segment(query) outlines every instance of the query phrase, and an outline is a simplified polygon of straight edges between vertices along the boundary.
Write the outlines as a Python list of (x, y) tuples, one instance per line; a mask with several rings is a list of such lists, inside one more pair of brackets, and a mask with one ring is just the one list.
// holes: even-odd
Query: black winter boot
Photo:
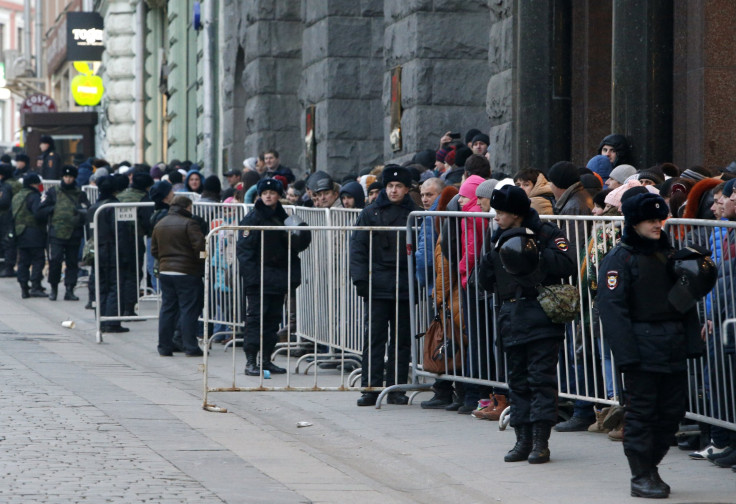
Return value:
[(56, 301), (58, 296), (58, 286), (56, 285), (51, 285), (51, 291), (49, 295), (48, 296), (49, 300), (54, 301)]
[(257, 364), (257, 352), (246, 352), (246, 360), (245, 375), (250, 376), (260, 376), (260, 370)]
[(262, 366), (264, 370), (268, 370), (271, 374), (286, 374), (287, 370), (276, 365), (273, 362), (269, 361), (262, 364), (264, 365)]
[(48, 297), (43, 288), (40, 283), (36, 283), (32, 284), (30, 292), (30, 297), (44, 297), (44, 298)]
[(22, 299), (26, 299), (30, 297), (29, 288), (27, 284), (21, 284), (21, 295)]
[(632, 472), (631, 485), (631, 496), (647, 498), (667, 498), (669, 494), (665, 484), (660, 482), (653, 476), (655, 472), (650, 462), (646, 461), (635, 455), (627, 454), (628, 461)]
[(537, 422), (533, 424), (533, 447), (527, 461), (531, 464), (537, 464), (549, 462), (550, 458), (550, 451), (548, 446), (548, 442), (551, 431), (551, 425), (545, 423)]
[(66, 291), (64, 296), (64, 300), (73, 301), (79, 301), (79, 297), (77, 297), (74, 293), (74, 287), (66, 286)]
[(506, 462), (515, 462), (527, 460), (532, 449), (532, 424), (525, 424), (514, 427), (517, 441), (514, 447), (505, 455), (504, 460)]

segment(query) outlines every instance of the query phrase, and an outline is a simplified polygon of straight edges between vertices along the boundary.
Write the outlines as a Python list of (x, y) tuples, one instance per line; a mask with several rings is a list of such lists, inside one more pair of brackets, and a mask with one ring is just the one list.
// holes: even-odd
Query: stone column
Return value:
[[(455, 0), (438, 0), (406, 1), (384, 0), (384, 14), (386, 22), (384, 43), (385, 63), (383, 78), (384, 146), (384, 160), (407, 160), (418, 150), (438, 148), (439, 137), (447, 130), (459, 130), (463, 133), (473, 127), (488, 132), (489, 126), (485, 110), (486, 90), (490, 73), (487, 61), (489, 29), (486, 4)], [(402, 66), (402, 150), (392, 152), (390, 140), (390, 71), (397, 66)]]
[(101, 73), (105, 89), (105, 93), (100, 110), (106, 110), (100, 116), (97, 139), (98, 152), (112, 163), (128, 160), (132, 162), (136, 159), (135, 136), (135, 32), (135, 4), (128, 1), (111, 1), (103, 3), (99, 8), (104, 20), (106, 45), (103, 57)]
[(322, 0), (304, 0), (303, 5), (304, 28), (302, 50), (303, 78), (299, 91), (301, 130), (303, 140), (305, 133), (305, 108), (312, 104), (315, 108), (316, 168), (330, 173), (337, 178), (349, 174), (357, 174), (361, 169), (382, 163), (382, 111), (381, 104), (383, 69), (383, 0), (371, 0), (360, 2), (326, 2)]
[(626, 135), (633, 143), (636, 168), (643, 168), (672, 159), (672, 116), (673, 96), (672, 92), (673, 60), (673, 4), (671, 0), (618, 0), (613, 3), (613, 48), (612, 55), (613, 77), (612, 108), (612, 132)]
[(554, 162), (570, 159), (571, 119), (571, 4), (564, 0), (549, 0), (532, 2), (520, 1), (516, 3), (515, 37), (514, 116), (514, 169), (536, 168), (545, 172)]
[(579, 0), (573, 2), (573, 25), (580, 28), (572, 31), (572, 56), (573, 60), (572, 85), (572, 118), (571, 161), (580, 166), (585, 166), (588, 160), (596, 154), (597, 148), (602, 138), (611, 133), (611, 64), (612, 0)]
[(733, 139), (733, 133), (736, 129), (736, 115), (733, 111), (733, 102), (736, 95), (736, 54), (733, 49), (736, 39), (731, 20), (736, 19), (736, 3), (728, 0), (710, 0), (702, 2), (674, 0), (674, 51), (673, 161), (682, 169), (695, 165), (701, 165), (709, 168), (726, 166), (736, 158), (736, 143)]
[(513, 158), (513, 115), (514, 43), (514, 25), (513, 4), (511, 0), (501, 1), (489, 0), (490, 22), (490, 37), (488, 47), (488, 60), (490, 72), (490, 78), (487, 85), (486, 109), (490, 124), (489, 136), (490, 140), (489, 150), (492, 169), (497, 172), (510, 173), (517, 171), (514, 167)]
[(302, 25), (300, 16), (301, 0), (254, 0), (239, 3), (240, 13), (241, 25), (240, 44), (244, 47), (245, 65), (243, 82), (245, 89), (244, 153), (246, 157), (256, 155), (266, 149), (273, 148), (278, 149), (283, 165), (299, 169), (304, 150), (299, 122), (300, 110), (297, 94), (301, 77), (301, 65)]

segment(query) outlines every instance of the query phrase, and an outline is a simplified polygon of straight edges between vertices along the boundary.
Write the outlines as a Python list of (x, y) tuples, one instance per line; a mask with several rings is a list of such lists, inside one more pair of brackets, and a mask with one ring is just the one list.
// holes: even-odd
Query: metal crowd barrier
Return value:
[(95, 204), (98, 198), (98, 189), (96, 185), (86, 185), (81, 187), (85, 193), (91, 205)]
[[(225, 226), (212, 229), (207, 238), (206, 285), (211, 285), (213, 251), (219, 250), (222, 231), (232, 231), (236, 233), (266, 233), (270, 231), (311, 231), (311, 245), (299, 255), (301, 262), (301, 285), (296, 289), (297, 303), (297, 333), (315, 346), (324, 345), (331, 350), (315, 350), (312, 354), (293, 357), (291, 344), (270, 356), (277, 365), (288, 368), (285, 376), (271, 375), (273, 385), (267, 386), (264, 376), (254, 377), (242, 375), (245, 362), (244, 352), (235, 352), (226, 370), (221, 360), (213, 355), (205, 343), (204, 390), (204, 405), (207, 410), (220, 411), (217, 407), (209, 403), (208, 395), (213, 392), (266, 390), (279, 391), (362, 390), (352, 386), (349, 361), (356, 362), (363, 353), (363, 329), (372, 324), (371, 299), (366, 303), (357, 296), (349, 275), (350, 237), (356, 231), (368, 233), (369, 264), (373, 264), (373, 242), (390, 233), (401, 239), (405, 232), (405, 228), (339, 226), (326, 224), (328, 210), (296, 208), (291, 209), (306, 221), (311, 221), (309, 226), (288, 227), (284, 226)], [(334, 367), (310, 366), (311, 371), (301, 374), (298, 367), (300, 362), (309, 356), (320, 364), (339, 364)], [(206, 289), (204, 322), (207, 330), (211, 305), (207, 298), (210, 289)], [(394, 328), (393, 343), (388, 345), (388, 355), (395, 355), (399, 352)], [(392, 257), (407, 259), (403, 245), (391, 251)], [(263, 312), (257, 328), (263, 350)], [(404, 274), (395, 268), (396, 290)], [(266, 281), (261, 264), (252, 267), (261, 268), (261, 286)], [(350, 220), (356, 212), (344, 212), (343, 218)], [(283, 312), (289, 312), (289, 304), (285, 295)], [(291, 289), (291, 262), (288, 262), (289, 274), (289, 292)], [(353, 314), (361, 314), (348, 321), (342, 318)], [(364, 370), (371, 372), (371, 365), (363, 362)], [(392, 368), (394, 373), (399, 373), (398, 364)], [(322, 224), (314, 225), (321, 218), (325, 219)], [(376, 287), (370, 282), (369, 290)], [(233, 269), (241, 267), (235, 262)], [(369, 278), (373, 269), (369, 266)], [(383, 390), (379, 387), (370, 390)]]
[[(95, 251), (94, 258), (96, 312), (97, 326), (96, 341), (102, 343), (102, 323), (107, 322), (136, 321), (159, 318), (160, 297), (153, 297), (155, 309), (144, 310), (141, 292), (141, 286), (146, 274), (145, 259), (145, 240), (139, 240), (140, 216), (140, 209), (148, 208), (153, 209), (154, 204), (150, 201), (141, 203), (107, 203), (99, 207), (93, 217), (92, 225)], [(102, 218), (110, 220), (106, 224), (112, 224), (114, 239), (111, 245), (115, 257), (106, 256), (101, 262), (99, 227)], [(134, 299), (133, 312), (125, 313), (126, 300), (129, 304)], [(133, 297), (130, 299), (131, 288)]]

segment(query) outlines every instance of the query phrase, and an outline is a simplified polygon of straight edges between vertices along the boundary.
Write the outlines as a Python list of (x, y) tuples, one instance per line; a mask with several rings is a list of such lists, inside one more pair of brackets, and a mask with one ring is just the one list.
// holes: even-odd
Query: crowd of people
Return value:
[[(722, 334), (719, 322), (735, 315), (730, 278), (736, 255), (736, 235), (730, 227), (678, 228), (680, 242), (689, 244), (690, 256), (675, 250), (661, 225), (668, 217), (736, 221), (736, 175), (731, 168), (678, 167), (671, 163), (636, 168), (628, 138), (615, 134), (605, 137), (584, 168), (567, 161), (505, 173), (493, 169), (488, 158), (489, 137), (475, 128), (464, 135), (447, 131), (435, 149), (422, 150), (405, 163), (367, 168), (338, 180), (321, 170), (300, 178), (280, 162), (279, 152), (271, 149), (224, 173), (224, 182), (190, 162), (112, 165), (103, 159), (82, 160), (78, 165), (62, 164), (49, 137), (41, 137), (41, 155), (33, 168), (25, 154), (0, 159), (0, 245), (4, 262), (0, 277), (17, 277), (22, 297), (57, 298), (63, 270), (64, 300), (78, 301), (75, 290), (92, 223), (96, 221), (100, 316), (135, 318), (143, 265), (148, 263), (150, 287), (162, 291), (158, 351), (165, 358), (180, 350), (192, 357), (203, 355), (197, 340), (197, 320), (203, 308), (204, 248), (210, 224), (192, 213), (192, 196), (203, 202), (249, 203), (255, 206), (239, 223), (244, 226), (298, 226), (305, 223), (286, 213), (285, 206), (359, 209), (355, 224), (376, 231), (354, 230), (350, 240), (350, 279), (366, 307), (360, 406), (375, 405), (379, 388), (407, 382), (411, 355), (409, 269), (405, 234), (379, 231), (381, 227), (405, 227), (411, 213), (420, 209), (475, 214), (453, 219), (430, 215), (419, 220), (413, 258), (416, 283), (440, 317), (446, 315), (464, 350), (463, 377), (505, 382), (502, 388), (443, 377), (433, 383), (434, 396), (420, 405), (426, 409), (442, 409), (496, 422), (509, 404), (517, 441), (504, 460), (543, 463), (550, 460), (550, 432), (590, 431), (622, 442), (632, 470), (631, 495), (666, 498), (670, 491), (656, 470), (684, 416), (688, 391), (686, 358), (707, 354), (705, 397), (733, 371), (735, 338)], [(243, 282), (245, 375), (287, 372), (269, 359), (279, 337), (284, 310), (302, 281), (299, 254), (311, 245), (309, 231), (240, 232), (232, 241)], [(579, 279), (585, 324), (554, 321), (539, 300), (539, 288), (567, 282), (569, 278)], [(736, 470), (736, 432), (712, 425), (708, 447), (694, 446), (690, 456)], [(570, 418), (559, 422), (557, 399), (559, 362), (563, 389), (573, 394), (597, 389), (590, 369), (605, 369), (602, 391), (614, 405), (575, 400)], [(95, 213), (103, 204), (153, 202), (153, 206), (137, 208), (133, 222), (117, 222), (112, 211)], [(539, 216), (624, 216), (623, 225), (571, 219), (559, 226)], [(683, 291), (671, 265), (684, 260), (701, 264)], [(720, 391), (713, 414), (733, 423), (732, 391)], [(226, 265), (213, 262), (218, 289), (230, 289)], [(101, 323), (102, 332), (127, 332), (118, 319)], [(698, 282), (710, 273), (716, 288), (715, 298)], [(91, 205), (81, 187), (96, 185), (98, 200)], [(408, 404), (404, 391), (388, 394), (390, 404)], [(572, 334), (580, 327), (592, 327), (594, 339)], [(616, 386), (611, 351), (625, 386)], [(90, 278), (88, 309), (93, 307), (95, 281)], [(43, 269), (48, 258), (48, 293), (42, 284)], [(43, 181), (55, 178), (60, 184), (44, 191)], [(561, 345), (567, 336), (580, 344)], [(695, 303), (705, 295), (704, 310)]]

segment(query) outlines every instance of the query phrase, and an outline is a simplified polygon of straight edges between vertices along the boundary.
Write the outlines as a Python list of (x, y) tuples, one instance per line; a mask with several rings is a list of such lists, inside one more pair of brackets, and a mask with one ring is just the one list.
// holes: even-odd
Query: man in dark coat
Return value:
[[(359, 295), (365, 300), (365, 332), (363, 346), (361, 387), (382, 387), (384, 383), (384, 355), (389, 344), (388, 358), (385, 380), (387, 386), (407, 382), (410, 356), (410, 314), (408, 276), (408, 259), (406, 253), (406, 232), (386, 231), (354, 231), (350, 245), (350, 275)], [(384, 186), (375, 201), (361, 212), (355, 226), (386, 227), (405, 227), (410, 213), (419, 209), (408, 194), (413, 182), (409, 170), (390, 163), (383, 169), (382, 180)], [(358, 406), (376, 405), (378, 391), (365, 391), (357, 402)], [(396, 392), (389, 395), (388, 402), (394, 404), (408, 404), (408, 399), (405, 394)]]
[(76, 186), (77, 169), (72, 165), (67, 165), (63, 167), (61, 183), (59, 187), (53, 187), (47, 191), (41, 205), (41, 209), (50, 213), (49, 242), (49, 283), (52, 288), (48, 298), (53, 301), (57, 300), (59, 282), (61, 278), (62, 262), (66, 263), (66, 270), (64, 278), (66, 291), (63, 299), (75, 301), (80, 299), (73, 293), (77, 282), (79, 253), (81, 243), (84, 236), (84, 225), (86, 221), (86, 213), (90, 205), (86, 194)]
[(198, 346), (196, 334), (198, 317), (202, 310), (204, 293), (202, 279), (204, 272), (204, 261), (199, 254), (205, 250), (205, 238), (199, 225), (192, 217), (192, 201), (185, 196), (176, 196), (173, 201), (166, 216), (159, 221), (154, 228), (151, 240), (151, 253), (159, 263), (159, 280), (162, 292), (162, 301), (159, 320), (159, 334), (158, 351), (160, 356), (172, 356), (174, 348), (173, 336), (177, 326), (181, 332), (183, 348), (187, 356), (194, 357), (202, 356), (203, 352)]
[[(537, 298), (537, 286), (555, 284), (575, 273), (575, 259), (565, 235), (551, 222), (542, 223), (524, 190), (515, 186), (505, 186), (492, 192), (490, 205), (496, 210), (497, 229), (491, 237), (492, 245), (481, 261), (479, 280), (484, 289), (495, 292), (499, 304), (497, 323), (503, 349), (506, 354), (512, 426), (515, 428), (517, 443), (505, 457), (505, 461), (512, 462), (527, 460), (531, 463), (543, 463), (549, 461), (550, 455), (548, 444), (551, 428), (557, 420), (557, 366), (560, 343), (564, 340), (565, 329), (563, 324), (553, 323), (546, 314)], [(504, 242), (514, 236), (533, 241), (536, 246), (532, 259), (539, 262), (526, 271), (509, 271), (507, 265), (503, 263), (499, 250)]]
[[(18, 253), (17, 279), (21, 287), (22, 298), (35, 297), (47, 297), (41, 285), (45, 259), (44, 250), (46, 243), (46, 220), (41, 210), (41, 194), (39, 190), (41, 183), (39, 176), (35, 174), (28, 174), (23, 181), (23, 188), (13, 198), (11, 207)], [(31, 282), (30, 292), (28, 284), (29, 278)]]
[[(301, 265), (298, 254), (307, 248), (311, 242), (311, 233), (307, 231), (291, 231), (291, 240), (288, 232), (272, 230), (247, 230), (242, 232), (237, 242), (237, 256), (243, 281), (246, 319), (244, 350), (246, 357), (245, 375), (259, 376), (262, 370), (277, 374), (286, 373), (286, 369), (277, 366), (269, 359), (278, 340), (277, 332), (282, 319), (285, 297), (290, 289), (295, 289), (301, 284)], [(263, 178), (257, 184), (258, 199), (253, 208), (240, 222), (239, 226), (278, 226), (303, 224), (298, 219), (290, 218), (279, 201), (283, 194), (283, 184), (274, 178)], [(259, 350), (261, 354), (261, 367), (256, 363)], [(263, 347), (259, 344), (262, 332)]]
[[(99, 315), (104, 316), (119, 316), (118, 307), (118, 272), (117, 268), (119, 252), (125, 248), (129, 248), (129, 244), (118, 239), (120, 226), (116, 225), (115, 210), (111, 208), (100, 210), (94, 232), (97, 236), (97, 247), (95, 251), (96, 260), (99, 267), (95, 275), (99, 275)], [(98, 188), (98, 201), (91, 206), (87, 214), (87, 237), (93, 237), (92, 225), (96, 214), (101, 206), (108, 203), (117, 203), (115, 182), (112, 176), (102, 176), (95, 180)], [(100, 325), (102, 332), (118, 333), (129, 332), (128, 328), (122, 326), (116, 321), (103, 321)], [(91, 275), (90, 282), (95, 282)]]
[(624, 373), (624, 389), (626, 398), (623, 446), (632, 473), (631, 496), (662, 498), (669, 496), (670, 488), (660, 479), (657, 467), (667, 452), (686, 410), (688, 394), (687, 358), (699, 356), (703, 351), (696, 305), (682, 312), (673, 303), (674, 287), (680, 283), (668, 271), (668, 261), (673, 253), (668, 236), (660, 227), (668, 214), (667, 204), (660, 196), (653, 194), (640, 194), (625, 200), (622, 206), (625, 222), (621, 240), (604, 258), (599, 269), (597, 300), (604, 335), (613, 353), (618, 369)]
[[(124, 316), (135, 316), (135, 306), (138, 302), (140, 282), (142, 275), (143, 258), (145, 253), (145, 247), (144, 236), (151, 236), (151, 217), (153, 213), (153, 207), (136, 207), (137, 224), (125, 223), (122, 227), (128, 246), (121, 256), (121, 300)], [(148, 192), (153, 185), (153, 178), (146, 172), (135, 172), (132, 177), (132, 184), (117, 195), (118, 201), (126, 203), (142, 203), (151, 201)]]
[(43, 179), (50, 180), (60, 180), (62, 164), (60, 156), (55, 151), (55, 144), (53, 138), (48, 135), (42, 135), (40, 138), (40, 149), (42, 153), (37, 160), (37, 170)]
[(13, 167), (9, 164), (0, 164), (0, 247), (4, 261), (4, 265), (2, 270), (0, 270), (0, 277), (12, 277), (16, 276), (14, 269), (17, 259), (17, 249), (14, 237), (13, 220), (11, 207), (13, 197), (22, 189), (22, 184), (13, 178)]

